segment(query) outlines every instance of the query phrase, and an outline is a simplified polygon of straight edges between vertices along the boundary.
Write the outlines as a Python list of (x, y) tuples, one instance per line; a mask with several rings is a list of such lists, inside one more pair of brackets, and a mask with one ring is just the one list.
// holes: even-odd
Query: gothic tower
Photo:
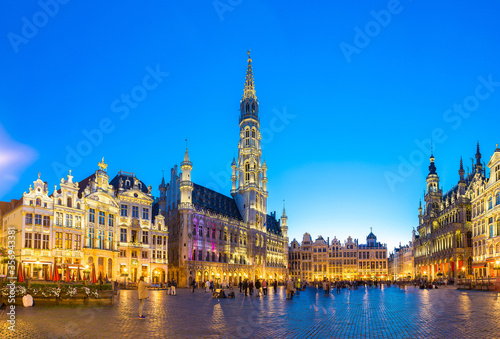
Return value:
[(435, 159), (432, 153), (431, 155), (429, 169), (429, 173), (426, 179), (427, 185), (427, 189), (425, 197), (426, 209), (427, 214), (431, 217), (436, 217), (439, 210), (442, 195), (442, 191), (439, 187), (439, 178), (436, 172), (436, 167), (434, 163)]
[(267, 200), (268, 194), (266, 185), (267, 181), (266, 172), (267, 167), (262, 162), (261, 138), (259, 114), (259, 104), (255, 92), (252, 65), (252, 59), (248, 50), (248, 63), (243, 97), (240, 102), (240, 115), (239, 119), (240, 137), (238, 148), (238, 160), (232, 164), (233, 172), (232, 180), (233, 186), (231, 193), (235, 199), (241, 214), (245, 222), (249, 223), (251, 228), (259, 230), (263, 230), (267, 212)]
[[(180, 220), (179, 219), (180, 228), (178, 234), (172, 234), (172, 238), (178, 237), (179, 255), (179, 266), (185, 266), (185, 261), (190, 259), (189, 256), (192, 251), (192, 241), (189, 230), (191, 229), (193, 208), (192, 200), (193, 184), (191, 180), (192, 163), (189, 158), (187, 145), (183, 162), (181, 162), (181, 174), (179, 187), (180, 189), (180, 203), (178, 207)], [(185, 270), (180, 270), (178, 279), (181, 281), (186, 281), (186, 274)]]

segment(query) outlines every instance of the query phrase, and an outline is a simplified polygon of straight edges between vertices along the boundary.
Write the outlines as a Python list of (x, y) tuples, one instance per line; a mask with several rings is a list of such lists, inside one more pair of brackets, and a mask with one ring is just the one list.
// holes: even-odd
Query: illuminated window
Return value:
[(32, 225), (33, 223), (33, 215), (31, 213), (27, 213), (29, 214), (26, 214), (25, 219), (25, 224), (28, 225)]
[(127, 205), (121, 205), (121, 216), (122, 216), (126, 217), (127, 215)]
[(25, 233), (25, 248), (32, 248), (32, 233)]
[(101, 225), (105, 225), (105, 212), (101, 211), (99, 211), (99, 224)]

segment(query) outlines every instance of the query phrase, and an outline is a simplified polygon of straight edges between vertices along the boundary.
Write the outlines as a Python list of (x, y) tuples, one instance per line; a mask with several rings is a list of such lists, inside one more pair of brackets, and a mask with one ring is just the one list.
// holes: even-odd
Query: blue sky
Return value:
[(256, 89), (261, 111), (261, 129), (265, 130), (264, 155), (268, 165), (269, 189), (268, 211), (281, 210), (284, 198), (289, 218), (289, 237), (300, 240), (306, 231), (316, 236), (345, 239), (350, 235), (363, 241), (371, 229), (390, 248), (411, 238), (411, 229), (417, 226), (418, 201), (422, 198), (428, 168), (429, 140), (434, 135), (434, 152), (438, 174), (445, 191), (457, 182), (460, 156), (468, 167), (478, 139), (486, 163), (500, 140), (498, 129), (500, 101), (500, 37), (499, 5), (496, 1), (439, 3), (428, 1), (402, 1), (340, 2), (308, 4), (301, 2), (276, 3), (231, 0), (188, 2), (149, 1), (144, 3), (110, 1), (103, 4), (44, 0), (5, 3), (0, 14), (0, 52), (2, 56), (0, 84), (0, 200), (19, 198), (40, 172), (51, 188), (60, 181), (60, 173), (71, 167), (77, 181), (96, 171), (98, 161), (104, 156), (111, 176), (121, 169), (134, 172), (157, 193), (162, 173), (181, 162), (187, 137), (195, 181), (229, 195), (229, 165), (237, 150), (239, 101), (243, 92), (247, 50), (251, 48)]

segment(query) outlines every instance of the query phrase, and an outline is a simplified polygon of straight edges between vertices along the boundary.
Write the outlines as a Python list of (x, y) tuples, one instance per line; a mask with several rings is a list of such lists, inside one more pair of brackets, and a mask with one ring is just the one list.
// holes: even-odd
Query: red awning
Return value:
[(494, 261), (498, 260), (498, 258), (490, 258), (486, 259), (486, 261), (487, 263), (492, 262), (496, 262)]
[(472, 268), (482, 268), (486, 267), (486, 264), (474, 264), (473, 263)]

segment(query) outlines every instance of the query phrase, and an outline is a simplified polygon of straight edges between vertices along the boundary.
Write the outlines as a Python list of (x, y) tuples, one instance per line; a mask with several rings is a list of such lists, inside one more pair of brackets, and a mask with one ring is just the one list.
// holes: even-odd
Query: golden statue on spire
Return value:
[(101, 162), (98, 163), (99, 169), (105, 171), (106, 171), (107, 167), (107, 164), (104, 163), (104, 157), (103, 157)]

